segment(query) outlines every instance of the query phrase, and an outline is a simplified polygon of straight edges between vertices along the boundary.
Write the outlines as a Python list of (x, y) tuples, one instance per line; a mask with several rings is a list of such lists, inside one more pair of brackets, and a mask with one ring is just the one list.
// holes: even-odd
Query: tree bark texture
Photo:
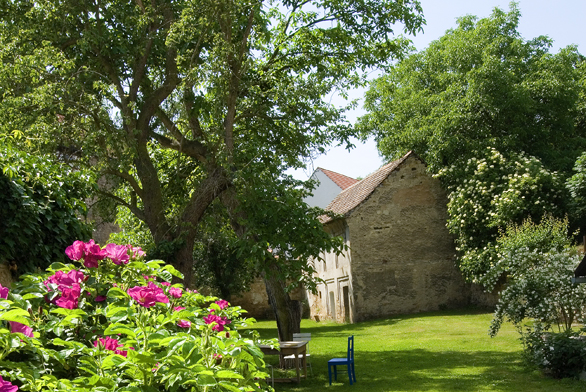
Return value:
[[(292, 300), (286, 290), (286, 283), (274, 275), (269, 275), (268, 273), (264, 273), (263, 279), (265, 283), (266, 290), (270, 305), (276, 317), (279, 341), (289, 341), (293, 340), (293, 333), (299, 333), (302, 313), (300, 301)], [(279, 267), (274, 265), (276, 271)]]

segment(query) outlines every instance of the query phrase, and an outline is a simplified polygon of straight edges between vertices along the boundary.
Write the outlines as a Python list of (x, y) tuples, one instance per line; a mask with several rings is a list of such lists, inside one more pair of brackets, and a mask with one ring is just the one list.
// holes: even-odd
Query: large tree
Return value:
[[(230, 214), (235, 233), (250, 243), (250, 254), (256, 256), (275, 310), (282, 338), (289, 338), (299, 316), (286, 291), (286, 279), (299, 280), (303, 270), (311, 271), (306, 258), (340, 243), (326, 237), (317, 219), (319, 211), (309, 211), (300, 201), (299, 184), (281, 174), (286, 167), (299, 167), (314, 151), (336, 141), (346, 141), (351, 132), (342, 111), (329, 104), (327, 95), (361, 83), (360, 69), (384, 64), (406, 48), (405, 39), (392, 37), (397, 25), (409, 34), (417, 31), (423, 22), (418, 1), (383, 0), (339, 1), (184, 0), (121, 1), (117, 0), (74, 0), (54, 1), (2, 0), (1, 52), (2, 128), (27, 130), (38, 148), (57, 151), (81, 164), (88, 164), (105, 176), (101, 194), (126, 207), (147, 225), (157, 246), (168, 250), (169, 258), (184, 275), (189, 286), (194, 265), (193, 248), (199, 222), (212, 202), (220, 198)], [(162, 171), (161, 155), (172, 164)], [(275, 258), (268, 248), (279, 250), (281, 257)]]
[(521, 13), (513, 2), (508, 13), (496, 8), (490, 17), (478, 20), (470, 15), (459, 18), (457, 26), (423, 50), (400, 61), (391, 71), (373, 82), (366, 96), (365, 106), (369, 113), (361, 119), (362, 130), (367, 134), (374, 134), (381, 154), (390, 159), (399, 157), (407, 151), (414, 149), (436, 172), (460, 159), (476, 156), (479, 151), (492, 147), (505, 154), (524, 152), (539, 158), (547, 168), (569, 172), (578, 156), (586, 147), (586, 127), (584, 123), (584, 96), (580, 82), (584, 77), (584, 58), (574, 46), (565, 47), (556, 54), (549, 53), (552, 40), (544, 36), (525, 41), (517, 30)]
[(366, 95), (365, 106), (369, 113), (360, 119), (359, 126), (364, 135), (374, 135), (382, 156), (393, 159), (412, 149), (426, 161), (431, 172), (439, 176), (450, 193), (448, 229), (455, 234), (460, 253), (459, 264), (466, 277), (473, 281), (481, 281), (497, 256), (495, 250), (497, 236), (510, 222), (519, 223), (529, 217), (537, 221), (547, 212), (561, 217), (568, 212), (568, 196), (563, 185), (580, 153), (586, 149), (585, 103), (584, 84), (586, 77), (584, 57), (572, 45), (554, 54), (550, 53), (551, 40), (543, 36), (524, 41), (517, 30), (521, 12), (513, 2), (509, 13), (496, 8), (490, 17), (478, 20), (473, 15), (459, 18), (457, 26), (421, 52), (414, 53), (398, 63), (386, 74), (374, 81)]

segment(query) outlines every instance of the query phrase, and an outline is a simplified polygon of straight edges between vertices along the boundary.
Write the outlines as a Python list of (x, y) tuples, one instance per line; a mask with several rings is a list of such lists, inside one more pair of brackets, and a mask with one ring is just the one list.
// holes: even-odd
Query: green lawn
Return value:
[[(313, 366), (313, 375), (297, 384), (275, 384), (276, 391), (321, 391), (327, 389), (339, 391), (367, 392), (390, 391), (540, 391), (547, 392), (586, 391), (586, 382), (575, 380), (557, 380), (548, 378), (535, 371), (527, 370), (523, 365), (521, 357), (522, 348), (517, 332), (509, 325), (504, 326), (496, 338), (490, 338), (487, 333), (492, 314), (473, 310), (460, 311), (447, 311), (401, 316), (355, 324), (338, 324), (303, 320), (301, 326), (302, 332), (312, 332), (312, 340), (308, 348)], [(357, 383), (350, 387), (347, 374), (339, 374), (337, 383), (328, 386), (327, 361), (333, 357), (345, 357), (348, 335), (355, 335), (355, 362)], [(255, 325), (263, 338), (277, 337), (275, 322), (263, 321)], [(276, 357), (266, 357), (268, 362), (275, 362)]]

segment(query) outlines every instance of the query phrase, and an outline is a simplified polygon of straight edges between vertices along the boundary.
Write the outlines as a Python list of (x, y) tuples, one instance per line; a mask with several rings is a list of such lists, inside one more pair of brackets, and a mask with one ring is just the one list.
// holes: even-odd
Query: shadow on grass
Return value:
[[(313, 338), (324, 336), (335, 338), (336, 337), (346, 338), (350, 335), (360, 335), (360, 332), (372, 329), (374, 327), (388, 327), (405, 320), (416, 319), (424, 317), (427, 318), (453, 316), (459, 316), (483, 314), (490, 313), (487, 309), (472, 307), (471, 308), (457, 309), (445, 311), (427, 312), (393, 316), (394, 317), (377, 319), (351, 324), (336, 323), (332, 322), (316, 323), (311, 322), (310, 326), (304, 325), (302, 320), (302, 332), (311, 333)], [(269, 327), (263, 327), (256, 325), (251, 329), (257, 330), (263, 339), (276, 338), (278, 335), (276, 325)]]
[(501, 391), (506, 392), (529, 391), (574, 391), (583, 390), (583, 385), (578, 385), (579, 381), (569, 380), (564, 385), (554, 380), (548, 380), (529, 372), (522, 367), (518, 356), (500, 352), (483, 351), (477, 352), (459, 352), (451, 351), (438, 353), (420, 349), (405, 351), (385, 351), (373, 353), (356, 352), (355, 362), (357, 381), (353, 386), (349, 386), (348, 375), (342, 372), (338, 374), (338, 381), (329, 386), (327, 367), (328, 358), (324, 356), (312, 355), (313, 375), (299, 384), (279, 384), (275, 386), (276, 391), (319, 391), (323, 390), (384, 392), (389, 391)]

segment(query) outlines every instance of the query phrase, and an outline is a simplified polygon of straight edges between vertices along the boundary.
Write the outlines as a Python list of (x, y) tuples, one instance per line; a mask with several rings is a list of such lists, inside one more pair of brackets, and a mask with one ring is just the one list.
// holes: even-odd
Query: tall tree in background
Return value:
[(471, 15), (460, 18), (457, 26), (427, 48), (402, 60), (389, 72), (373, 82), (366, 96), (365, 106), (369, 113), (360, 120), (359, 126), (364, 136), (374, 134), (380, 151), (387, 159), (395, 159), (412, 149), (426, 161), (431, 172), (440, 176), (450, 193), (448, 228), (456, 235), (460, 256), (460, 266), (467, 278), (477, 282), (493, 264), (495, 241), (500, 229), (504, 229), (510, 222), (520, 223), (529, 216), (537, 222), (546, 211), (560, 217), (568, 212), (564, 181), (569, 175), (576, 159), (586, 148), (586, 136), (584, 82), (586, 78), (584, 57), (572, 45), (555, 54), (549, 53), (551, 39), (542, 36), (526, 42), (517, 30), (521, 12), (513, 2), (508, 13), (496, 8), (490, 17), (478, 20)]
[[(147, 225), (156, 245), (167, 250), (168, 258), (185, 276), (186, 285), (190, 285), (194, 265), (193, 252), (198, 225), (211, 203), (220, 198), (229, 212), (236, 234), (250, 243), (249, 253), (258, 259), (277, 318), (281, 338), (289, 338), (298, 321), (284, 283), (286, 279), (300, 280), (303, 271), (312, 271), (306, 259), (324, 249), (341, 246), (322, 232), (317, 210), (310, 211), (301, 203), (302, 190), (295, 190), (299, 183), (281, 175), (286, 167), (301, 167), (303, 158), (336, 141), (346, 142), (351, 133), (342, 112), (323, 99), (329, 94), (360, 84), (359, 70), (385, 63), (405, 49), (406, 40), (393, 38), (394, 28), (400, 22), (407, 33), (417, 32), (423, 22), (419, 2), (392, 0), (337, 1), (181, 0), (124, 1), (114, 0), (75, 0), (32, 2), (27, 0), (2, 0), (0, 85), (2, 89), (2, 130), (25, 129), (38, 149), (60, 152), (108, 176), (102, 195), (127, 208)], [(163, 171), (155, 158), (162, 154), (175, 157), (175, 164)], [(266, 249), (279, 249), (285, 257), (275, 259)]]

